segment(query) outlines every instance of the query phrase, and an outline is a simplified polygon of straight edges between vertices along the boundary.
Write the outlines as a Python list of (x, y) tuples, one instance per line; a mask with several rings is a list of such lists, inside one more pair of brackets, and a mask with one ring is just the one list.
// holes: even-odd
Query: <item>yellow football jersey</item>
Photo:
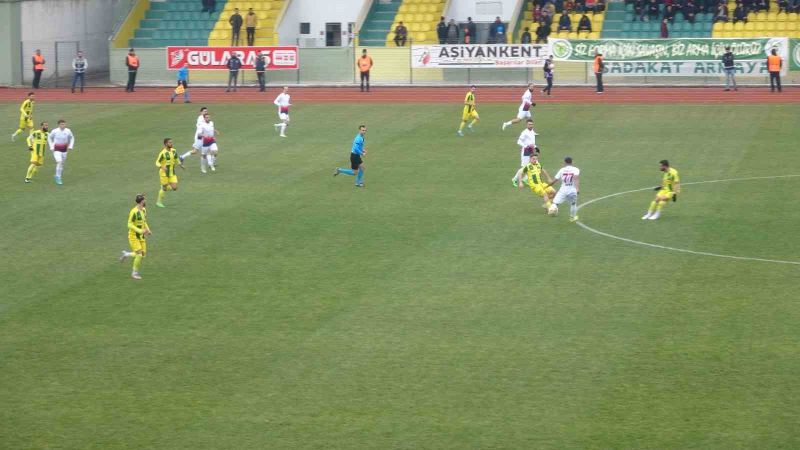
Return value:
[(680, 178), (677, 170), (673, 168), (669, 168), (668, 170), (663, 173), (662, 179), (662, 183), (661, 188), (673, 192), (674, 190), (674, 184), (680, 182)]
[(160, 152), (155, 163), (157, 167), (164, 169), (164, 174), (167, 178), (175, 175), (175, 165), (179, 163), (177, 153), (174, 148), (169, 149), (163, 148)]
[(523, 169), (523, 173), (527, 174), (528, 180), (528, 184), (531, 186), (543, 184), (543, 181), (541, 177), (542, 171), (541, 164), (537, 163), (528, 163)]
[(466, 94), (464, 102), (466, 111), (464, 112), (471, 112), (475, 107), (476, 106), (474, 92), (470, 91)]
[(20, 107), (20, 112), (21, 116), (31, 117), (32, 115), (33, 107), (34, 103), (31, 99), (27, 99), (22, 102), (22, 103)]
[(28, 136), (27, 141), (28, 147), (31, 148), (34, 153), (39, 156), (43, 155), (45, 149), (48, 144), (48, 138), (49, 132), (41, 130), (35, 130)]
[(149, 228), (146, 221), (146, 207), (139, 211), (139, 208), (135, 206), (131, 210), (128, 217), (129, 238), (144, 239), (144, 231)]

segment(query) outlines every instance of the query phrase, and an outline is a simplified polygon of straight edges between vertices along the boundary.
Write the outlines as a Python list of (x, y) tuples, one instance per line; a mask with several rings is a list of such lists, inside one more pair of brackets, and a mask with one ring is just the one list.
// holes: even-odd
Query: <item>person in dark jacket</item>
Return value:
[(240, 37), (240, 30), (243, 23), (243, 19), (239, 12), (239, 8), (234, 8), (234, 14), (229, 18), (229, 22), (232, 28), (231, 42), (231, 46), (238, 46)]
[(551, 95), (551, 91), (553, 83), (553, 72), (554, 66), (553, 61), (553, 57), (551, 54), (545, 61), (543, 68), (545, 81), (547, 82), (547, 86), (540, 92), (545, 93), (549, 96)]
[(565, 9), (559, 19), (558, 26), (558, 31), (566, 31), (571, 32), (572, 30), (571, 20)]
[(577, 30), (579, 33), (582, 32), (591, 32), (592, 30), (592, 25), (590, 20), (586, 14), (583, 14), (579, 22)]
[(229, 75), (228, 86), (225, 92), (231, 92), (231, 87), (235, 93), (237, 90), (238, 78), (238, 74), (241, 67), (242, 63), (237, 54), (233, 53), (228, 61), (226, 65), (229, 71)]
[(532, 41), (532, 37), (528, 27), (525, 27), (523, 32), (521, 36), (521, 41), (519, 41), (523, 44), (530, 44)]
[(668, 19), (665, 17), (662, 21), (660, 31), (661, 35), (660, 33), (661, 38), (668, 38), (669, 36)]
[(447, 44), (459, 44), (459, 29), (457, 24), (456, 24), (454, 19), (451, 19), (447, 27)]
[(537, 38), (535, 43), (547, 43), (548, 36), (552, 32), (550, 27), (543, 19), (537, 28), (536, 33)]
[(468, 21), (465, 28), (464, 33), (464, 39), (465, 43), (472, 44), (476, 44), (477, 32), (477, 28), (471, 17), (468, 17)]
[(747, 22), (747, 11), (741, 3), (737, 1), (736, 7), (733, 14), (733, 22), (734, 24), (740, 21)]
[(437, 33), (439, 44), (445, 44), (447, 36), (447, 25), (445, 22), (445, 17), (441, 15), (440, 21), (437, 25)]
[(259, 86), (259, 92), (265, 92), (265, 78), (266, 60), (263, 54), (259, 53), (255, 61), (255, 69)]
[(730, 91), (730, 86), (732, 83), (734, 91), (738, 91), (735, 80), (735, 71), (734, 56), (729, 46), (725, 48), (726, 52), (722, 55), (722, 63), (726, 78), (725, 85), (725, 91)]

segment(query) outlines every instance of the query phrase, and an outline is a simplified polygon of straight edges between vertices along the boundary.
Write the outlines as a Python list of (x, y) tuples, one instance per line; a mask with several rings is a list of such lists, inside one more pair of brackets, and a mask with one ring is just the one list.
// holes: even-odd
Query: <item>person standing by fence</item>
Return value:
[(370, 76), (370, 70), (373, 65), (373, 61), (371, 57), (367, 55), (367, 50), (363, 48), (361, 57), (358, 61), (358, 67), (360, 72), (361, 92), (364, 92), (366, 82), (366, 91), (369, 92), (370, 90), (369, 78)]
[(595, 73), (596, 81), (596, 92), (599, 94), (604, 92), (604, 88), (602, 80), (603, 71), (605, 66), (602, 53), (597, 52), (595, 56), (593, 64), (593, 72)]
[(554, 67), (553, 60), (553, 56), (551, 55), (545, 60), (543, 68), (544, 73), (544, 77), (548, 85), (540, 92), (545, 93), (549, 96), (551, 95), (551, 91), (553, 84), (553, 71)]
[(40, 85), (41, 75), (45, 68), (45, 59), (42, 55), (40, 49), (36, 49), (34, 54), (32, 57), (32, 65), (34, 74), (33, 76), (32, 87), (35, 89), (39, 89)]
[(780, 79), (780, 73), (782, 66), (783, 61), (781, 57), (777, 53), (777, 49), (773, 48), (770, 54), (767, 59), (767, 68), (769, 72), (770, 80), (771, 92), (774, 92), (777, 86), (778, 92), (782, 92), (782, 89)]
[(171, 103), (173, 103), (178, 94), (183, 94), (184, 103), (190, 103), (189, 99), (188, 86), (188, 82), (189, 64), (185, 63), (177, 73), (177, 85), (176, 89), (173, 93), (171, 99)]
[(726, 78), (725, 83), (725, 91), (730, 91), (731, 83), (734, 90), (738, 91), (734, 75), (735, 73), (734, 56), (729, 45), (725, 48), (726, 52), (722, 55), (722, 62)]
[(247, 46), (254, 46), (255, 34), (258, 22), (258, 18), (252, 8), (249, 8), (248, 14), (245, 17), (245, 22), (247, 38)]
[(136, 77), (140, 63), (138, 56), (136, 56), (134, 48), (131, 48), (126, 58), (126, 65), (128, 69), (128, 80), (126, 88), (126, 92), (134, 92), (135, 86)]
[(71, 89), (71, 93), (75, 93), (75, 89), (77, 85), (78, 80), (80, 79), (80, 92), (83, 93), (85, 85), (85, 73), (88, 67), (87, 59), (84, 56), (82, 51), (78, 51), (76, 57), (72, 61), (72, 66), (74, 73)]
[(226, 65), (229, 71), (229, 75), (228, 86), (225, 92), (231, 92), (231, 87), (235, 93), (237, 90), (238, 78), (238, 74), (241, 67), (242, 63), (237, 54), (238, 53), (232, 53), (232, 54)]
[(238, 8), (234, 8), (234, 14), (229, 18), (229, 22), (232, 28), (231, 41), (231, 46), (238, 46), (240, 37), (240, 30), (243, 23), (243, 20)]
[(259, 92), (265, 92), (265, 76), (266, 62), (265, 58), (263, 54), (259, 53), (255, 61), (255, 69), (259, 86)]

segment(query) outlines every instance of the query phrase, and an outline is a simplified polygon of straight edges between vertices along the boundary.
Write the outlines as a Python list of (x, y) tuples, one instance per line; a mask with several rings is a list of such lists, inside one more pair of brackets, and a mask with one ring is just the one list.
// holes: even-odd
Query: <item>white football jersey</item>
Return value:
[(554, 178), (556, 180), (561, 180), (562, 182), (560, 190), (575, 191), (575, 179), (580, 175), (580, 170), (576, 167), (569, 165), (568, 166), (562, 167), (557, 173)]
[(280, 93), (274, 101), (273, 103), (278, 106), (281, 107), (286, 107), (290, 106), (290, 95), (285, 93)]
[(524, 110), (527, 104), (529, 107), (532, 103), (532, 94), (530, 90), (526, 89), (521, 99), (521, 102), (520, 109)]
[(207, 122), (204, 121), (198, 128), (199, 134), (205, 137), (215, 137), (215, 130), (213, 121)]
[(529, 146), (535, 147), (536, 143), (536, 138), (534, 137), (538, 134), (535, 131), (525, 128), (521, 133), (518, 139), (518, 145), (523, 149)]
[(49, 132), (48, 138), (51, 149), (56, 145), (67, 145), (70, 150), (74, 147), (75, 139), (70, 129), (65, 127), (63, 130), (58, 127), (53, 130)]

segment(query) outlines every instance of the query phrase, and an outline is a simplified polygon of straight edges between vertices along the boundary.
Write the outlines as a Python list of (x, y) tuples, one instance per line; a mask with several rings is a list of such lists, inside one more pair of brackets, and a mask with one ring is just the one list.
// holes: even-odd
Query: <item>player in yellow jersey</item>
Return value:
[(26, 100), (23, 101), (20, 107), (20, 117), (18, 130), (16, 130), (11, 137), (13, 143), (17, 135), (21, 134), (27, 128), (29, 131), (29, 135), (33, 130), (33, 109), (35, 97), (34, 92), (29, 92)]
[(128, 240), (132, 251), (127, 251), (123, 250), (120, 258), (120, 262), (124, 262), (126, 258), (134, 256), (132, 278), (139, 280), (141, 277), (139, 273), (142, 260), (146, 254), (146, 244), (145, 237), (151, 234), (149, 227), (146, 220), (146, 202), (144, 194), (137, 194), (135, 200), (136, 204), (129, 213), (127, 225), (128, 231)]
[(475, 93), (477, 87), (473, 85), (467, 93), (465, 97), (461, 123), (457, 133), (459, 136), (463, 136), (463, 130), (468, 121), (472, 118), (472, 122), (467, 127), (469, 130), (474, 132), (473, 125), (477, 123), (480, 119), (476, 108)]
[(161, 188), (159, 191), (156, 206), (164, 208), (163, 200), (167, 191), (171, 190), (176, 191), (178, 188), (178, 178), (175, 169), (177, 164), (184, 167), (178, 156), (176, 151), (173, 147), (173, 143), (171, 138), (165, 138), (163, 142), (164, 146), (160, 152), (155, 163), (159, 170), (160, 182)]
[[(553, 179), (541, 165), (538, 160), (538, 154), (534, 153), (530, 158), (530, 162), (524, 166), (518, 176), (517, 183), (519, 189), (522, 189), (524, 184), (528, 184), (533, 193), (543, 198), (544, 202), (543, 207), (547, 210), (551, 205), (556, 192), (554, 188), (547, 185), (542, 177), (542, 173), (547, 179), (547, 183), (552, 183)], [(523, 175), (527, 176), (527, 183), (523, 183)]]
[(30, 158), (30, 164), (26, 172), (25, 183), (30, 183), (34, 175), (42, 165), (44, 160), (44, 151), (48, 144), (49, 125), (45, 122), (41, 122), (41, 129), (33, 132), (28, 136), (27, 141), (28, 148), (31, 153)]
[(663, 207), (670, 199), (674, 202), (677, 202), (677, 197), (680, 192), (680, 178), (677, 170), (671, 167), (667, 159), (660, 161), (660, 170), (663, 172), (661, 185), (654, 189), (657, 193), (655, 198), (651, 203), (647, 212), (642, 218), (642, 220), (655, 220), (659, 218)]

